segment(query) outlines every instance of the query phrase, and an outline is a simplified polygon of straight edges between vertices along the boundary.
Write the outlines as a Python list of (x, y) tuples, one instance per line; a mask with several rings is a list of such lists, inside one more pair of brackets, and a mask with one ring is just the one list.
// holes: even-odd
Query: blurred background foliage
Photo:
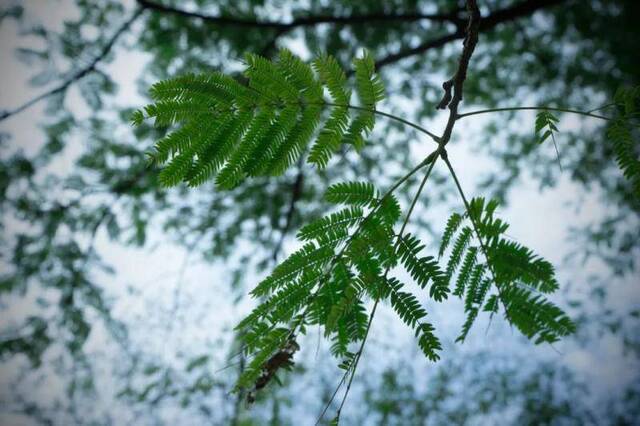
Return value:
[[(178, 320), (180, 283), (166, 300), (140, 295), (113, 266), (105, 254), (116, 249), (122, 257), (170, 244), (183, 248), (187, 259), (215, 267), (216, 277), (202, 276), (198, 279), (215, 283), (197, 296), (213, 306), (248, 306), (244, 295), (260, 276), (286, 254), (298, 227), (324, 212), (320, 196), (331, 181), (368, 177), (382, 187), (409, 168), (425, 140), (389, 122), (379, 126), (360, 156), (345, 152), (321, 174), (302, 164), (279, 179), (255, 179), (230, 192), (218, 192), (211, 184), (197, 190), (158, 188), (156, 171), (147, 164), (145, 152), (163, 131), (149, 126), (129, 127), (131, 111), (145, 102), (146, 89), (155, 81), (188, 72), (236, 71), (245, 51), (271, 56), (283, 45), (306, 57), (326, 50), (346, 66), (361, 48), (367, 48), (376, 59), (389, 93), (383, 109), (437, 130), (436, 104), (441, 96), (441, 84), (455, 69), (465, 24), (463, 2), (403, 0), (368, 1), (207, 0), (99, 1), (52, 2), (65, 11), (61, 25), (53, 25), (42, 15), (40, 2), (1, 2), (0, 24), (17, 33), (8, 45), (29, 74), (29, 96), (17, 102), (2, 100), (0, 146), (1, 271), (0, 275), (2, 414), (45, 424), (162, 424), (177, 420), (184, 424), (305, 424), (311, 421), (335, 386), (331, 359), (306, 354), (283, 386), (270, 388), (250, 411), (230, 390), (244, 362), (229, 328), (205, 345), (202, 338), (214, 325), (204, 322), (191, 324), (188, 338), (201, 344), (179, 347), (169, 337), (185, 332)], [(541, 190), (569, 185), (595, 197), (607, 214), (590, 223), (572, 226), (567, 268), (582, 268), (590, 261), (602, 266), (562, 301), (582, 327), (574, 343), (588, 347), (613, 338), (637, 361), (639, 305), (614, 308), (609, 297), (611, 280), (635, 281), (640, 249), (640, 202), (617, 169), (603, 123), (563, 116), (557, 138), (564, 170), (558, 169), (553, 150), (539, 149), (530, 124), (514, 112), (487, 116), (473, 130), (473, 158), (487, 157), (475, 189), (508, 203), (525, 179)], [(639, 28), (640, 4), (634, 0), (488, 0), (480, 2), (484, 20), (465, 89), (464, 110), (533, 104), (589, 110), (607, 104), (618, 88), (640, 84)], [(630, 370), (631, 386), (599, 399), (572, 369), (525, 355), (451, 350), (441, 363), (429, 366), (429, 379), (417, 372), (425, 364), (390, 363), (382, 368), (373, 356), (360, 381), (346, 424), (632, 424), (637, 421), (640, 393), (639, 372)], [(419, 206), (448, 209), (456, 198), (443, 173)], [(158, 325), (149, 314), (127, 316), (128, 305), (137, 303), (170, 306)], [(26, 116), (26, 124), (40, 129), (39, 140), (21, 140), (18, 120)], [(163, 356), (145, 346), (143, 335), (151, 335), (163, 341)], [(436, 235), (427, 214), (415, 223), (419, 233)], [(45, 397), (34, 391), (54, 377), (56, 384)], [(586, 198), (565, 209), (592, 209)], [(469, 142), (466, 135), (453, 141), (459, 146)], [(164, 261), (180, 267), (181, 259), (169, 258)], [(142, 264), (136, 268), (157, 269), (157, 265)], [(515, 339), (508, 331), (501, 339)]]

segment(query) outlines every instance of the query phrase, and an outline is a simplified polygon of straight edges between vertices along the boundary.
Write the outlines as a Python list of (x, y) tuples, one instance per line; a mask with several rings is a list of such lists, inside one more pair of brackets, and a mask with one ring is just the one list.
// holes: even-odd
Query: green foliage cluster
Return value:
[[(216, 175), (216, 185), (225, 189), (234, 188), (247, 177), (281, 175), (305, 153), (312, 139), (317, 138), (309, 150), (308, 161), (323, 169), (343, 143), (361, 149), (364, 144), (364, 137), (372, 131), (375, 123), (375, 104), (384, 98), (384, 87), (379, 77), (373, 73), (373, 58), (366, 52), (353, 62), (359, 106), (350, 105), (351, 91), (347, 86), (346, 74), (332, 56), (319, 56), (310, 66), (287, 50), (281, 50), (277, 61), (270, 61), (258, 55), (247, 54), (244, 76), (249, 83), (243, 84), (226, 74), (187, 75), (157, 83), (151, 88), (150, 95), (155, 102), (134, 114), (133, 123), (140, 125), (146, 117), (154, 117), (156, 126), (180, 126), (156, 143), (152, 159), (159, 164), (166, 164), (159, 177), (164, 186), (173, 186), (183, 181), (192, 186), (198, 186)], [(331, 96), (330, 102), (323, 97), (326, 90)], [(357, 114), (351, 114), (352, 108), (357, 108)]]
[[(559, 289), (552, 265), (528, 249), (504, 236), (509, 224), (494, 216), (499, 203), (478, 198), (465, 205), (465, 213), (455, 213), (448, 219), (437, 257), (425, 254), (425, 245), (417, 236), (404, 232), (411, 210), (398, 230), (402, 209), (393, 192), (414, 172), (429, 165), (426, 181), (442, 147), (384, 194), (368, 181), (335, 183), (326, 190), (325, 201), (344, 207), (304, 226), (297, 235), (302, 245), (252, 290), (251, 294), (261, 302), (236, 328), (244, 337), (244, 351), (251, 358), (238, 381), (237, 388), (260, 389), (282, 368), (289, 368), (292, 355), (297, 350), (296, 335), (304, 334), (308, 326), (319, 325), (331, 343), (331, 350), (347, 373), (356, 369), (357, 362), (375, 311), (367, 313), (367, 302), (388, 302), (402, 321), (415, 332), (418, 345), (428, 360), (437, 361), (442, 346), (419, 295), (412, 293), (396, 274), (403, 269), (434, 302), (445, 302), (451, 293), (464, 300), (465, 321), (457, 341), (464, 341), (480, 311), (496, 314), (503, 305), (505, 318), (536, 343), (552, 343), (576, 330), (572, 320), (543, 296)], [(361, 149), (364, 136), (373, 130), (376, 103), (383, 99), (383, 89), (367, 53), (355, 62), (356, 88), (361, 105), (355, 118), (350, 117), (350, 93), (345, 87), (345, 74), (330, 56), (320, 56), (310, 67), (285, 49), (276, 62), (248, 54), (245, 86), (225, 74), (181, 77), (154, 85), (151, 92), (157, 102), (136, 113), (133, 121), (139, 124), (145, 117), (153, 117), (158, 126), (183, 125), (156, 143), (155, 161), (167, 164), (160, 174), (162, 182), (170, 186), (183, 181), (197, 186), (217, 173), (216, 182), (221, 188), (232, 188), (248, 176), (280, 174), (300, 157), (314, 136), (318, 135), (307, 160), (323, 168), (342, 142)], [(539, 116), (536, 131), (548, 127), (543, 139), (556, 132), (555, 117), (546, 113)], [(319, 117), (325, 108), (328, 116), (321, 126)], [(324, 90), (330, 94), (332, 102), (323, 101)]]
[[(552, 264), (536, 255), (528, 248), (506, 237), (505, 233), (509, 225), (494, 215), (499, 203), (493, 200), (487, 202), (482, 198), (471, 199), (469, 211), (464, 214), (453, 214), (449, 219), (440, 248), (440, 253), (445, 253), (450, 241), (453, 241), (447, 266), (447, 274), (450, 278), (457, 272), (454, 294), (463, 299), (466, 319), (457, 341), (464, 341), (480, 311), (488, 312), (492, 315), (498, 311), (502, 303), (505, 317), (526, 336), (537, 344), (544, 342), (553, 343), (563, 337), (575, 332), (575, 324), (556, 306), (545, 299), (543, 295), (553, 293), (559, 288)], [(484, 262), (480, 261), (480, 254), (484, 255)], [(495, 292), (490, 294), (492, 288)]]
[(413, 294), (400, 279), (389, 275), (403, 270), (436, 302), (446, 301), (453, 287), (453, 295), (463, 299), (466, 318), (458, 341), (463, 342), (480, 311), (496, 314), (503, 305), (505, 318), (536, 343), (552, 343), (575, 331), (575, 325), (559, 308), (543, 297), (559, 289), (553, 266), (526, 247), (510, 240), (504, 234), (509, 225), (494, 216), (498, 203), (477, 198), (471, 201), (469, 212), (453, 214), (449, 219), (443, 235), (438, 258), (422, 254), (425, 246), (415, 235), (407, 234), (399, 237), (394, 228), (400, 217), (401, 209), (392, 195), (382, 195), (370, 183), (348, 182), (333, 185), (327, 191), (325, 199), (337, 204), (345, 204), (345, 208), (308, 224), (299, 231), (298, 237), (305, 245), (280, 264), (272, 273), (254, 288), (252, 295), (263, 301), (237, 326), (246, 336), (246, 350), (254, 357), (237, 385), (249, 387), (260, 376), (265, 362), (297, 332), (304, 332), (307, 326), (320, 325), (332, 343), (332, 353), (343, 360), (340, 365), (348, 371), (353, 365), (354, 352), (353, 345), (364, 338), (371, 318), (365, 308), (367, 300), (388, 301), (401, 320), (415, 331), (418, 344), (427, 358), (433, 361), (440, 359), (441, 344), (431, 323), (425, 321), (427, 313), (420, 295)]

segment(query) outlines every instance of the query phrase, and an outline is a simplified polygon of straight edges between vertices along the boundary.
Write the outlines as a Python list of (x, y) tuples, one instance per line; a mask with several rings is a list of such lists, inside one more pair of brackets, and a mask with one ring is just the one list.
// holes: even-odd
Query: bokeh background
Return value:
[[(380, 121), (362, 153), (343, 153), (321, 173), (304, 163), (278, 179), (255, 179), (230, 192), (219, 192), (214, 186), (161, 188), (144, 155), (165, 130), (130, 126), (131, 111), (147, 103), (147, 89), (153, 82), (182, 73), (216, 70), (237, 73), (248, 50), (271, 58), (283, 46), (307, 59), (319, 52), (331, 52), (345, 67), (365, 47), (376, 57), (388, 94), (381, 108), (441, 133), (448, 113), (435, 110), (443, 83), (455, 69), (464, 29), (463, 2), (451, 0), (319, 1), (260, 0), (126, 1), (57, 0), (1, 1), (0, 6), (0, 232), (0, 424), (312, 425), (338, 383), (341, 374), (318, 330), (309, 330), (292, 372), (262, 394), (251, 408), (231, 389), (244, 364), (233, 327), (255, 303), (246, 294), (275, 264), (296, 248), (295, 233), (300, 226), (327, 211), (321, 195), (328, 184), (347, 179), (371, 179), (382, 189), (428, 153), (431, 141), (390, 121)], [(500, 215), (512, 225), (508, 234), (554, 263), (562, 288), (554, 299), (578, 324), (578, 333), (552, 346), (534, 346), (499, 317), (478, 321), (464, 345), (453, 344), (463, 320), (461, 303), (436, 304), (421, 297), (445, 349), (438, 364), (424, 360), (411, 334), (386, 306), (377, 317), (342, 419), (345, 424), (415, 425), (484, 424), (640, 424), (639, 320), (640, 205), (616, 165), (603, 120), (561, 114), (557, 139), (561, 169), (552, 143), (537, 144), (532, 112), (473, 116), (458, 123), (449, 153), (467, 193), (502, 200)], [(640, 83), (640, 3), (634, 0), (479, 0), (484, 19), (465, 89), (463, 109), (542, 105), (589, 110), (608, 105), (617, 89)], [(462, 208), (444, 168), (435, 168), (435, 178), (421, 198), (409, 229), (436, 247), (449, 212)], [(407, 204), (412, 187), (398, 196)]]

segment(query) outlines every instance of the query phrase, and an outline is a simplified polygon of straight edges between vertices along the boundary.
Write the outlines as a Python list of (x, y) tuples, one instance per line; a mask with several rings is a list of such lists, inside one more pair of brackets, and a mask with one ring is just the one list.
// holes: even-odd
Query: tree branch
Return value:
[(344, 25), (361, 25), (373, 22), (414, 22), (422, 20), (430, 20), (436, 22), (448, 22), (458, 25), (464, 23), (464, 19), (458, 16), (458, 11), (442, 14), (404, 13), (387, 13), (377, 12), (347, 16), (317, 15), (296, 18), (289, 22), (267, 21), (262, 21), (251, 18), (244, 18), (228, 16), (214, 16), (196, 12), (192, 12), (148, 0), (136, 0), (141, 7), (160, 13), (167, 13), (186, 18), (195, 18), (211, 24), (240, 27), (284, 30), (288, 30), (299, 27), (310, 26), (326, 23)]
[(7, 110), (0, 112), (0, 122), (27, 109), (42, 100), (59, 93), (66, 91), (70, 85), (84, 77), (95, 70), (96, 66), (108, 55), (121, 35), (128, 30), (131, 25), (140, 15), (144, 9), (139, 7), (133, 15), (118, 28), (111, 38), (110, 38), (90, 64), (78, 70), (57, 86), (35, 97), (21, 105), (11, 110)]
[[(479, 26), (479, 32), (488, 32), (500, 24), (515, 20), (520, 18), (529, 16), (539, 10), (566, 2), (568, 0), (526, 0), (513, 6), (495, 11), (483, 18)], [(425, 42), (413, 48), (407, 49), (387, 56), (376, 61), (376, 69), (399, 61), (406, 58), (423, 53), (435, 48), (441, 47), (450, 42), (457, 39), (461, 39), (465, 37), (465, 31), (459, 27), (454, 33), (447, 34)]]

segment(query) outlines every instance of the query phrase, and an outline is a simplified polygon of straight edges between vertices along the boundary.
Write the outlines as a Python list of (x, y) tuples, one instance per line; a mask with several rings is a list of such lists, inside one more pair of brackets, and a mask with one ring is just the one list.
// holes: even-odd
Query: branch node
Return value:
[(446, 109), (452, 99), (452, 95), (453, 79), (452, 79), (445, 81), (442, 85), (443, 89), (445, 93), (444, 93), (443, 97), (437, 106), (437, 109)]

